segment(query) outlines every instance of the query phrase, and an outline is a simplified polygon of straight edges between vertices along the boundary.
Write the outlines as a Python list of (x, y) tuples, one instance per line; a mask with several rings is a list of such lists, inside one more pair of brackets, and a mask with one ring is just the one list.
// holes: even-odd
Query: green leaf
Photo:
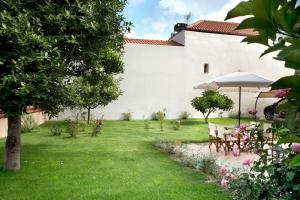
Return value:
[(249, 15), (252, 15), (252, 0), (248, 0), (250, 1), (244, 1), (239, 3), (236, 7), (229, 11), (225, 19), (226, 20), (237, 17)]
[(272, 0), (253, 0), (252, 6), (254, 16), (258, 19), (257, 20), (264, 22), (272, 22), (271, 17)]
[(268, 46), (268, 38), (264, 35), (259, 35), (255, 36), (249, 36), (242, 40), (242, 42), (247, 42), (247, 44), (258, 43), (258, 44), (262, 44)]
[(282, 39), (280, 42), (272, 46), (263, 52), (260, 57), (264, 57), (263, 56), (272, 52), (274, 52), (280, 50), (285, 47), (285, 43)]
[(279, 139), (279, 140), (277, 144), (281, 144), (294, 143), (300, 143), (300, 137), (286, 137)]
[(272, 85), (272, 89), (276, 90), (277, 89), (288, 88), (292, 88), (298, 90), (299, 90), (300, 86), (300, 75), (293, 75), (295, 76), (290, 76), (284, 77), (280, 79), (274, 83)]
[(299, 154), (295, 156), (289, 164), (289, 168), (294, 168), (298, 166), (300, 166), (300, 154)]

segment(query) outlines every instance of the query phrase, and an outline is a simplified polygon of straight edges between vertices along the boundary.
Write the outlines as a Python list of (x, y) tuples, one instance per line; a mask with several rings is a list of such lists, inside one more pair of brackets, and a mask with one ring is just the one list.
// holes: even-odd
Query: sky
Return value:
[[(222, 21), (226, 16), (227, 12), (243, 0), (128, 0), (128, 4), (124, 10), (124, 14), (127, 20), (132, 22), (134, 26), (130, 33), (126, 34), (127, 37), (135, 38), (158, 39), (167, 40), (170, 36), (173, 31), (175, 24), (179, 22), (187, 22), (183, 17), (191, 11), (192, 16), (190, 20), (189, 19), (189, 24), (204, 19), (209, 20), (213, 20)], [(241, 19), (234, 19), (233, 21), (241, 21)]]

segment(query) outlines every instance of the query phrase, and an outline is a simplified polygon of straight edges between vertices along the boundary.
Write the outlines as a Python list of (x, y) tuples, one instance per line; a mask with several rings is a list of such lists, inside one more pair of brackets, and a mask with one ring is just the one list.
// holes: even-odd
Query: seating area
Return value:
[(225, 156), (231, 153), (235, 156), (239, 156), (240, 151), (250, 152), (257, 151), (254, 153), (259, 153), (267, 146), (271, 147), (274, 143), (274, 136), (272, 132), (272, 124), (264, 122), (263, 123), (257, 122), (251, 122), (248, 124), (241, 124), (240, 126), (228, 125), (227, 126), (210, 123), (208, 124), (209, 134), (209, 146), (210, 152), (212, 149), (212, 145), (214, 145), (217, 152), (223, 149)]

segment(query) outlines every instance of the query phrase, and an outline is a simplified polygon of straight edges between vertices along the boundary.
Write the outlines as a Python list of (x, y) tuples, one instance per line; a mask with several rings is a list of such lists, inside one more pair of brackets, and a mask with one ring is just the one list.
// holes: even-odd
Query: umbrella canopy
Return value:
[(249, 92), (252, 89), (257, 89), (269, 87), (273, 82), (273, 81), (267, 79), (255, 74), (246, 72), (235, 72), (230, 74), (229, 74), (218, 77), (202, 83), (194, 87), (194, 89), (195, 89), (218, 90), (222, 88), (226, 89), (231, 88), (237, 89), (239, 93), (239, 124), (240, 126), (241, 110), (241, 96), (242, 88), (246, 88)]
[(246, 72), (235, 72), (230, 74), (229, 74), (212, 79), (208, 81), (206, 81), (194, 87), (196, 89), (217, 90), (221, 88), (233, 88), (231, 87), (240, 88), (263, 88), (270, 87), (268, 86), (274, 82), (255, 74)]

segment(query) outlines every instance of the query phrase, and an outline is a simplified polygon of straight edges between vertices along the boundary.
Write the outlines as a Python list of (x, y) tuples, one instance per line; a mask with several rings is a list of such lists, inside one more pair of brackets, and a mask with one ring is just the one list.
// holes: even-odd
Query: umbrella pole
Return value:
[(241, 123), (241, 87), (239, 87), (239, 105), (238, 118), (238, 124), (240, 127)]

